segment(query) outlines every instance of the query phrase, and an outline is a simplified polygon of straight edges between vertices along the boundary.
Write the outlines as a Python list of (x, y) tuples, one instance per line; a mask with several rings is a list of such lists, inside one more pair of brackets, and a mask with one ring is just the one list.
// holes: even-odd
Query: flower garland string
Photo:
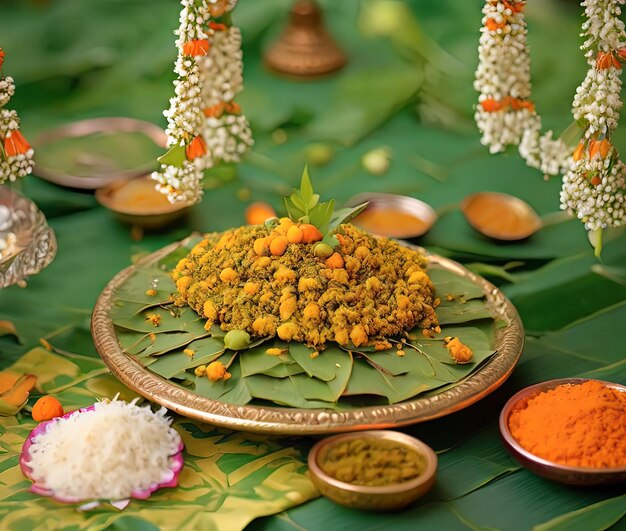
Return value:
[[(619, 18), (624, 0), (583, 0), (586, 19), (582, 27), (586, 40), (582, 46), (590, 68), (574, 99), (572, 113), (585, 134), (575, 149), (549, 131), (541, 136), (541, 120), (531, 100), (530, 65), (523, 0), (485, 0), (479, 48), (479, 61), (474, 86), (480, 93), (475, 118), (482, 135), (481, 141), (493, 153), (501, 152), (509, 145), (518, 145), (520, 154), (528, 164), (550, 175), (564, 174), (560, 200), (562, 209), (574, 212), (592, 234), (601, 235), (602, 228), (622, 226), (625, 218), (624, 209), (625, 168), (610, 141), (611, 134), (616, 127), (621, 101), (620, 60), (626, 60), (624, 24)], [(601, 248), (601, 239), (593, 238), (597, 251)]]
[(0, 47), (0, 185), (7, 181), (12, 182), (31, 173), (34, 166), (34, 151), (19, 129), (20, 122), (16, 111), (4, 108), (15, 93), (15, 87), (13, 77), (4, 76), (2, 69), (6, 53)]
[[(239, 30), (231, 24), (229, 14), (236, 5), (236, 0), (181, 0), (180, 26), (176, 33), (178, 37), (176, 43), (179, 54), (174, 69), (179, 77), (174, 81), (175, 96), (170, 99), (170, 108), (163, 112), (168, 121), (167, 133), (169, 150), (159, 160), (162, 168), (151, 175), (157, 182), (157, 189), (166, 195), (171, 202), (181, 201), (198, 202), (202, 195), (202, 180), (204, 171), (219, 162), (239, 162), (241, 157), (253, 142), (248, 123), (233, 98), (243, 87), (242, 79), (241, 38)], [(224, 17), (224, 22), (213, 21), (220, 18)]]

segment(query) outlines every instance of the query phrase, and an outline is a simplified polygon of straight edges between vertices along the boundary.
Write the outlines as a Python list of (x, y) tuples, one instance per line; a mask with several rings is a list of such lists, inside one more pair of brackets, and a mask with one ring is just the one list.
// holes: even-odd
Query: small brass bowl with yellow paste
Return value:
[[(356, 433), (342, 434), (323, 439), (314, 445), (308, 457), (309, 472), (313, 483), (322, 494), (337, 503), (352, 508), (382, 511), (390, 511), (402, 509), (428, 492), (435, 483), (437, 464), (437, 457), (431, 448), (417, 439), (400, 432), (385, 430), (372, 430)], [(343, 480), (347, 477), (351, 477), (350, 482)]]

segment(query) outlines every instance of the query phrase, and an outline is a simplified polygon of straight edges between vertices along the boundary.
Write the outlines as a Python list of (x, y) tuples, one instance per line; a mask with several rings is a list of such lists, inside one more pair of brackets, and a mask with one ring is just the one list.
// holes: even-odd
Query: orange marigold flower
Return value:
[(207, 154), (207, 148), (205, 143), (201, 136), (196, 136), (190, 143), (186, 148), (186, 156), (189, 161), (195, 160), (195, 158), (203, 156)]
[(617, 50), (617, 54), (620, 59), (625, 60), (626, 60), (626, 47), (622, 47)]
[(503, 28), (507, 25), (507, 21), (503, 21), (499, 23), (494, 20), (496, 19), (490, 18), (489, 17), (485, 23), (485, 25), (489, 31), (496, 31)]
[(596, 65), (597, 69), (607, 69), (612, 67), (617, 69), (621, 69), (621, 65), (618, 59), (614, 56), (612, 52), (598, 52), (597, 57)]
[(518, 13), (522, 12), (525, 6), (525, 2), (521, 2), (513, 3), (506, 1), (508, 0), (503, 0), (502, 3), (504, 7), (509, 9), (514, 13)]
[(218, 23), (211, 21), (208, 25), (209, 29), (213, 30), (214, 31), (225, 31), (229, 28), (224, 24), (220, 23)]
[(225, 109), (225, 105), (222, 101), (210, 107), (204, 108), (203, 112), (206, 117), (219, 118), (223, 113)]
[(606, 139), (606, 138), (598, 142), (598, 148), (601, 158), (606, 158), (612, 146), (610, 142)]
[(502, 104), (498, 101), (492, 98), (489, 98), (482, 101), (481, 105), (486, 112), (493, 112), (501, 110), (502, 106)]
[(17, 130), (13, 130), (8, 133), (4, 140), (4, 149), (7, 157), (13, 157), (21, 154), (25, 154), (28, 150), (32, 149), (30, 145), (21, 133)]
[(601, 179), (598, 175), (594, 175), (591, 180), (591, 184), (594, 186), (597, 186), (601, 184)]
[(207, 7), (211, 16), (217, 18), (221, 17), (226, 11), (228, 7), (228, 0), (218, 0), (214, 3), (210, 3)]
[(584, 150), (584, 146), (583, 142), (579, 142), (579, 143), (574, 151), (572, 156), (574, 161), (578, 161), (582, 159), (583, 158)]
[(240, 114), (241, 112), (241, 107), (236, 103), (233, 101), (229, 101), (231, 102), (226, 102), (224, 105), (227, 112), (231, 114)]
[(1, 47), (0, 50), (0, 67), (1, 69), (5, 58), (5, 53), (3, 49)]
[(207, 54), (210, 46), (208, 39), (196, 39), (184, 43), (183, 48), (183, 54), (191, 56), (203, 56)]
[(592, 159), (599, 151), (599, 143), (597, 140), (593, 139), (589, 141), (588, 146), (589, 158)]

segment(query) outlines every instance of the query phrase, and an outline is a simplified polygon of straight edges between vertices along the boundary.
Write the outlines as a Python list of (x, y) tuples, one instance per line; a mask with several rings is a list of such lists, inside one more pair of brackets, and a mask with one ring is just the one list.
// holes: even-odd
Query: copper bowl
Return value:
[[(564, 378), (551, 380), (530, 386), (520, 391), (511, 397), (505, 405), (500, 415), (499, 426), (501, 435), (504, 445), (514, 458), (522, 465), (534, 473), (544, 478), (571, 485), (585, 486), (614, 484), (626, 482), (626, 467), (606, 469), (587, 467), (576, 467), (559, 464), (537, 456), (522, 447), (513, 436), (509, 429), (509, 417), (512, 411), (539, 394), (564, 384), (581, 384), (591, 379), (583, 378)], [(606, 386), (626, 394), (626, 386), (604, 381), (599, 381)]]
[[(398, 510), (410, 504), (428, 492), (436, 482), (437, 456), (430, 447), (417, 439), (400, 432), (385, 430), (371, 430), (358, 433), (342, 434), (325, 438), (316, 443), (310, 452), (308, 458), (309, 473), (312, 481), (318, 490), (325, 496), (337, 503), (352, 508), (383, 511)], [(338, 480), (324, 472), (319, 464), (323, 461), (331, 447), (343, 441), (364, 438), (374, 438), (385, 439), (406, 445), (424, 457), (426, 463), (424, 471), (417, 477), (411, 480), (386, 486), (364, 486), (351, 484)]]
[(516, 241), (526, 239), (543, 227), (541, 219), (531, 206), (521, 199), (511, 195), (497, 192), (479, 192), (466, 197), (461, 204), (461, 209), (468, 223), (477, 231), (486, 236), (496, 240), (509, 241)]
[[(426, 203), (413, 197), (386, 193), (368, 193), (359, 193), (348, 201), (346, 206), (355, 206), (368, 202), (366, 209), (352, 220), (353, 224), (369, 232), (382, 236), (402, 239), (419, 237), (429, 231), (437, 220), (437, 215), (434, 209)], [(390, 232), (388, 226), (377, 225), (371, 221), (365, 225), (361, 225), (359, 218), (368, 214), (370, 212), (384, 212), (388, 215), (402, 215), (411, 217), (416, 223), (410, 227), (404, 227), (396, 224)]]
[(193, 203), (186, 201), (170, 203), (165, 196), (155, 189), (156, 182), (146, 175), (135, 179), (117, 181), (97, 190), (95, 196), (98, 202), (108, 209), (121, 221), (143, 229), (156, 229), (164, 227), (174, 222), (187, 212)]

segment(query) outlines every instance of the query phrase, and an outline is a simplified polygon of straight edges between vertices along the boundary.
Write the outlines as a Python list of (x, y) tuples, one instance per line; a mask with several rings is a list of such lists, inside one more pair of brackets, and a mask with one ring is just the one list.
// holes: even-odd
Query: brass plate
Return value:
[[(111, 372), (127, 386), (148, 399), (184, 416), (231, 429), (273, 434), (315, 435), (350, 431), (395, 428), (445, 416), (471, 405), (494, 391), (508, 378), (521, 354), (524, 338), (523, 326), (515, 308), (495, 286), (454, 261), (435, 255), (428, 255), (429, 263), (470, 279), (484, 291), (489, 309), (507, 324), (495, 330), (495, 354), (480, 368), (452, 388), (432, 396), (412, 399), (393, 405), (371, 406), (343, 411), (229, 404), (200, 396), (153, 373), (122, 352), (109, 313), (114, 297), (114, 293), (140, 266), (153, 263), (167, 256), (181, 244), (175, 243), (147, 256), (140, 262), (121, 271), (107, 285), (97, 300), (92, 317), (92, 333), (97, 350)], [(405, 244), (409, 247), (423, 251), (417, 247)]]

